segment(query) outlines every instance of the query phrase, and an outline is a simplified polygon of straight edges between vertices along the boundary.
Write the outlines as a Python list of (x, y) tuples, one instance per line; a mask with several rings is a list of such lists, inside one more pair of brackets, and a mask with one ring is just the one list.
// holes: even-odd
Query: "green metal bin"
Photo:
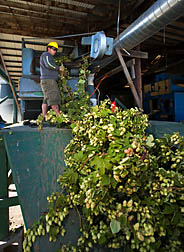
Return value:
[[(16, 126), (16, 125), (8, 129), (3, 129), (0, 134), (3, 136), (9, 163), (12, 171), (14, 182), (15, 183), (25, 223), (26, 228), (31, 227), (34, 222), (46, 211), (47, 205), (47, 196), (51, 195), (52, 192), (60, 190), (57, 181), (58, 176), (63, 173), (65, 165), (64, 162), (64, 150), (66, 146), (72, 138), (72, 133), (70, 129), (45, 128), (39, 132), (37, 128), (32, 128), (28, 126)], [(48, 237), (39, 238), (35, 244), (34, 249), (35, 252), (55, 252), (63, 244), (70, 242), (75, 245), (79, 235), (79, 218), (77, 213), (73, 210), (72, 210), (65, 222), (67, 232), (65, 237), (61, 238), (55, 243), (51, 243), (48, 241)], [(151, 121), (151, 127), (147, 131), (157, 137), (161, 137), (165, 133), (171, 133), (179, 131), (181, 135), (184, 135), (184, 124), (180, 123), (160, 122)], [(115, 251), (112, 249), (104, 249), (101, 247), (93, 250), (96, 251)]]

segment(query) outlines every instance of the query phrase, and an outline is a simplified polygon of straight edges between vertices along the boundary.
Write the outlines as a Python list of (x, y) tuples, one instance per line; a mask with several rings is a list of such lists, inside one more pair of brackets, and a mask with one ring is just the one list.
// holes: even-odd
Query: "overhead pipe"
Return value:
[(142, 107), (141, 94), (142, 92), (138, 95), (137, 91), (131, 78), (126, 65), (120, 51), (122, 48), (127, 54), (131, 54), (127, 51), (137, 46), (145, 40), (152, 36), (168, 24), (182, 15), (184, 10), (184, 0), (159, 0), (154, 4), (136, 20), (123, 32), (115, 39), (113, 46), (117, 54), (123, 68), (125, 74), (138, 107)]
[(184, 14), (184, 0), (158, 0), (126, 29), (115, 39), (114, 44), (114, 48), (123, 48), (127, 50), (129, 50), (135, 47), (141, 43), (145, 40), (152, 36), (171, 22), (175, 20)]
[[(126, 50), (130, 50), (140, 44), (145, 40), (149, 38), (162, 29), (167, 25), (178, 18), (184, 14), (184, 0), (159, 0), (154, 4), (137, 19), (118, 36), (115, 38), (113, 46), (115, 48), (123, 48)], [(117, 57), (116, 51), (114, 49), (112, 56), (97, 61), (93, 63), (93, 68), (94, 66), (95, 71), (99, 71), (106, 66), (112, 63)], [(129, 56), (131, 55), (126, 55)]]

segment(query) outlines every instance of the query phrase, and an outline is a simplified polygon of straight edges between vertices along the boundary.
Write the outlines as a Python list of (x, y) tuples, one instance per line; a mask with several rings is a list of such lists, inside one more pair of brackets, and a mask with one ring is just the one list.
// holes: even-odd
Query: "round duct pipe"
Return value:
[(162, 29), (168, 24), (174, 20), (178, 18), (184, 14), (184, 0), (158, 0), (145, 12), (137, 19), (126, 29), (115, 39), (114, 44), (114, 48), (124, 48), (128, 50), (129, 49), (130, 50), (138, 45), (142, 42), (150, 37), (160, 30)]

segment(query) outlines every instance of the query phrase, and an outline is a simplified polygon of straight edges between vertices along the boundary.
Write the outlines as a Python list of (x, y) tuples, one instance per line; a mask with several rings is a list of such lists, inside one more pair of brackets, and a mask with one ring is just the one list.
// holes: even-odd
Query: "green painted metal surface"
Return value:
[(3, 140), (0, 135), (0, 239), (2, 239), (8, 236), (9, 228), (9, 211), (5, 204), (3, 199), (7, 198), (8, 196), (8, 174), (6, 156), (6, 154)]
[[(46, 128), (39, 132), (36, 128), (31, 128), (27, 126), (23, 126), (21, 127), (14, 127), (8, 130), (4, 130), (4, 139), (9, 162), (19, 199), (26, 227), (31, 227), (34, 222), (47, 210), (47, 197), (54, 191), (58, 191), (59, 187), (57, 180), (58, 176), (64, 172), (64, 149), (72, 137), (71, 130), (51, 128)], [(37, 240), (34, 247), (34, 252), (38, 251), (42, 252), (49, 251), (55, 251), (59, 248), (61, 243), (66, 243), (69, 241), (74, 244), (76, 244), (79, 234), (79, 218), (77, 212), (71, 211), (70, 216), (66, 219), (65, 224), (68, 232), (65, 237), (60, 239), (55, 243), (48, 242), (48, 237), (44, 237)]]
[(173, 122), (161, 121), (150, 121), (152, 127), (148, 128), (147, 132), (152, 133), (155, 137), (159, 138), (164, 136), (164, 134), (172, 134), (174, 132), (179, 132), (181, 136), (184, 136), (184, 124), (182, 123)]
[[(45, 128), (41, 131), (38, 131), (37, 128), (31, 128), (27, 126), (17, 127), (3, 130), (4, 139), (9, 162), (18, 194), (26, 226), (27, 227), (31, 227), (34, 221), (38, 219), (41, 214), (46, 211), (47, 206), (47, 202), (46, 198), (54, 191), (59, 189), (57, 182), (58, 175), (64, 172), (64, 149), (72, 137), (71, 130), (51, 128)], [(34, 251), (46, 252), (44, 251), (54, 252), (63, 244), (70, 242), (75, 245), (79, 234), (79, 218), (77, 213), (73, 210), (72, 210), (65, 223), (67, 231), (65, 238), (61, 238), (55, 243), (48, 243), (48, 237), (39, 238), (36, 242), (34, 247)], [(179, 131), (181, 135), (184, 135), (184, 125), (179, 123), (159, 122), (151, 122), (152, 127), (148, 129), (148, 132), (153, 134), (156, 137), (161, 137), (165, 133), (171, 133)], [(92, 251), (115, 251), (113, 250), (101, 248), (96, 248)], [(123, 250), (114, 250), (118, 252)]]
[(58, 175), (62, 173), (64, 169), (64, 160), (63, 151), (65, 146), (69, 141), (71, 137), (71, 132), (66, 130), (62, 131), (49, 129), (50, 130), (44, 130), (40, 132), (36, 129), (32, 129), (28, 127), (22, 127), (18, 129), (11, 129), (11, 134), (8, 133), (4, 135), (6, 149), (14, 180), (21, 204), (24, 208), (25, 225), (29, 227), (32, 223), (33, 215), (35, 220), (44, 212), (47, 200), (46, 197), (53, 191), (58, 190), (57, 179)]

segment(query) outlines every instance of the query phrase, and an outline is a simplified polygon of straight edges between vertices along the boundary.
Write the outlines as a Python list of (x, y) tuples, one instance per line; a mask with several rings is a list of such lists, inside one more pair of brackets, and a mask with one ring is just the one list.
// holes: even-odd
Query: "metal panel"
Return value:
[[(3, 131), (9, 160), (19, 199), (26, 227), (31, 227), (34, 222), (46, 211), (47, 205), (47, 201), (46, 199), (52, 192), (60, 190), (57, 181), (58, 176), (64, 172), (64, 149), (72, 137), (72, 130), (51, 128), (44, 129), (40, 132), (36, 129), (29, 128), (28, 126), (16, 127), (10, 129), (13, 134), (9, 134), (8, 130)], [(71, 243), (75, 246), (80, 235), (80, 223), (78, 214), (75, 210), (71, 210), (69, 215), (66, 219), (64, 225), (66, 229), (66, 234), (63, 238), (60, 236), (55, 244), (48, 241), (48, 235), (37, 239), (34, 246), (34, 252), (55, 251), (61, 247), (61, 244)], [(101, 245), (91, 250), (97, 252), (113, 252), (113, 249), (104, 249)], [(121, 250), (114, 250), (120, 252)]]
[(184, 136), (184, 124), (176, 122), (160, 121), (150, 121), (151, 125), (151, 127), (147, 129), (147, 132), (152, 134), (157, 138), (163, 137), (165, 133), (166, 134), (172, 134), (174, 132), (179, 132), (181, 136)]
[[(8, 180), (7, 182), (8, 174), (6, 159), (6, 156), (4, 144), (3, 140), (0, 135), (0, 200), (1, 200), (8, 197)], [(9, 211), (7, 207), (3, 207), (2, 209), (0, 206), (0, 239), (2, 239), (8, 236), (9, 228)]]
[(4, 84), (0, 83), (0, 98), (4, 98), (4, 97), (8, 96), (8, 98), (13, 98), (12, 92), (9, 84), (8, 83)]
[(175, 121), (184, 121), (184, 92), (174, 92), (174, 103), (175, 117)]
[(43, 98), (43, 95), (41, 87), (38, 83), (33, 80), (25, 78), (21, 78), (20, 81), (20, 88), (19, 92), (20, 90), (19, 96), (22, 98), (30, 97), (33, 98)]
[[(47, 205), (47, 197), (54, 191), (58, 191), (59, 187), (57, 180), (58, 176), (64, 172), (64, 149), (72, 137), (71, 130), (51, 128), (45, 129), (40, 132), (36, 129), (33, 129), (27, 126), (28, 127), (19, 127), (11, 128), (12, 134), (8, 134), (8, 130), (4, 130), (5, 143), (9, 161), (17, 191), (26, 227), (31, 227), (34, 221), (35, 221), (46, 211)], [(65, 225), (67, 226), (68, 233), (62, 240), (63, 243), (70, 241), (74, 244), (76, 242), (79, 234), (79, 219), (75, 211), (71, 211), (70, 216), (66, 221)], [(60, 246), (61, 239), (56, 243), (52, 243), (48, 242), (48, 238), (43, 237), (36, 242), (34, 251), (56, 251)]]
[(30, 48), (23, 48), (22, 51), (22, 74), (25, 75), (32, 75), (33, 73), (31, 71), (31, 67), (34, 57), (34, 50)]

